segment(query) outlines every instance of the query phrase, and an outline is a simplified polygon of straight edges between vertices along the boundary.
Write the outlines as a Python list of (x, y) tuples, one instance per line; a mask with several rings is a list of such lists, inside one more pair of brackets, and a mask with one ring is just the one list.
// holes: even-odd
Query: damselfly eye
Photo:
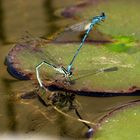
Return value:
[(71, 70), (69, 73), (69, 76), (73, 76), (71, 75), (73, 74)]
[(101, 16), (105, 17), (105, 13), (103, 11), (101, 15)]

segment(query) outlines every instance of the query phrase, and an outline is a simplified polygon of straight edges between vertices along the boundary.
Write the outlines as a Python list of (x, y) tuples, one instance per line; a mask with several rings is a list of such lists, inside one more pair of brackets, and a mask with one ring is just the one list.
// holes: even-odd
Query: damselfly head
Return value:
[(106, 17), (105, 13), (103, 12), (100, 14), (102, 15), (95, 17), (98, 18), (99, 21), (104, 21), (104, 20)]
[(106, 17), (105, 13), (103, 11), (100, 16), (93, 17), (92, 22), (94, 24), (96, 24), (102, 21), (104, 21), (104, 20)]
[(103, 11), (101, 14), (101, 17), (105, 19), (106, 17), (105, 13)]

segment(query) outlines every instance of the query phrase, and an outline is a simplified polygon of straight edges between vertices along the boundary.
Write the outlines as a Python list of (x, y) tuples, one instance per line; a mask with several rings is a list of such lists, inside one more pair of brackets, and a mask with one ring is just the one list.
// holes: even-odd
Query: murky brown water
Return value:
[[(0, 97), (1, 95), (0, 102), (1, 102), (0, 109), (0, 135), (6, 135), (10, 133), (19, 134), (28, 134), (34, 136), (34, 135), (55, 137), (57, 139), (62, 139), (59, 137), (68, 138), (75, 138), (79, 139), (82, 138), (87, 129), (83, 124), (65, 117), (55, 111), (51, 108), (46, 108), (37, 98), (33, 99), (19, 99), (20, 95), (34, 89), (31, 81), (20, 81), (15, 79), (8, 74), (4, 65), (4, 61), (5, 57), (14, 44), (10, 42), (15, 42), (22, 34), (26, 30), (30, 32), (36, 36), (45, 36), (66, 25), (69, 20), (65, 19), (59, 18), (51, 13), (56, 10), (65, 6), (66, 5), (72, 5), (75, 1), (73, 0), (66, 3), (61, 0), (62, 2), (56, 0), (52, 0), (52, 2), (48, 0), (43, 0), (31, 2), (27, 1), (17, 0), (12, 1), (8, 0), (0, 0), (0, 11), (2, 11), (0, 17), (1, 21), (0, 26), (1, 31), (0, 34), (1, 45), (0, 58), (1, 56), (0, 63)], [(112, 108), (132, 100), (139, 99), (139, 97), (135, 96), (103, 97), (93, 97), (77, 96), (76, 98), (82, 106), (82, 111), (85, 119), (94, 122), (100, 117)], [(45, 6), (49, 9), (43, 7)]]

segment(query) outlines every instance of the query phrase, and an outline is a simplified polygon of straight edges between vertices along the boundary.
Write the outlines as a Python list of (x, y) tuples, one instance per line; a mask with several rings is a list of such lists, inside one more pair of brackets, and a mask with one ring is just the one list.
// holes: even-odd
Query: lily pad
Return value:
[(96, 131), (95, 135), (93, 139), (96, 140), (124, 140), (122, 139), (133, 140), (131, 139), (139, 140), (140, 138), (139, 130), (140, 128), (140, 109), (140, 102), (139, 100), (137, 101), (131, 102), (125, 105), (119, 107), (110, 112), (106, 115), (101, 118), (99, 122), (100, 124), (100, 125)]
[[(50, 86), (56, 87), (60, 89), (67, 90), (78, 93), (81, 92), (84, 94), (89, 93), (89, 95), (95, 94), (95, 92), (106, 92), (106, 94), (111, 93), (115, 95), (118, 93), (130, 93), (135, 91), (140, 88), (140, 50), (139, 45), (136, 41), (131, 38), (127, 37), (118, 37), (114, 43), (114, 45), (118, 45), (117, 47), (124, 47), (123, 51), (115, 51), (110, 49), (112, 44), (107, 45), (97, 44), (99, 45), (85, 43), (79, 55), (75, 61), (72, 71), (73, 71), (73, 75), (69, 84), (63, 75), (57, 73), (47, 66), (43, 66), (40, 70), (40, 75), (46, 87)], [(37, 83), (35, 69), (38, 64), (44, 60), (50, 63), (56, 64), (60, 66), (64, 65), (65, 69), (71, 60), (79, 45), (79, 44), (75, 43), (59, 44), (54, 43), (50, 43), (46, 40), (37, 39), (39, 40), (34, 40), (27, 42), (17, 44), (9, 53), (7, 57), (7, 62), (8, 70), (16, 77), (22, 79), (34, 79)], [(125, 46), (120, 45), (122, 42)]]
[[(140, 1), (136, 0), (130, 1), (132, 0), (116, 0), (118, 1), (112, 0), (108, 0), (110, 1), (98, 1), (97, 3), (93, 3), (93, 1), (90, 2), (90, 5), (88, 1), (88, 5), (84, 6), (85, 7), (81, 6), (81, 7), (77, 5), (77, 4), (70, 8), (69, 7), (62, 10), (61, 13), (62, 15), (66, 16), (67, 14), (71, 15), (75, 17), (79, 17), (79, 15), (81, 19), (89, 19), (97, 15), (103, 11), (104, 11), (106, 15), (108, 20), (105, 21), (104, 25), (100, 27), (101, 31), (112, 36), (132, 36), (139, 40), (140, 40), (140, 27), (139, 29), (140, 22), (139, 18), (140, 20), (139, 7)], [(74, 9), (76, 10), (73, 10)]]

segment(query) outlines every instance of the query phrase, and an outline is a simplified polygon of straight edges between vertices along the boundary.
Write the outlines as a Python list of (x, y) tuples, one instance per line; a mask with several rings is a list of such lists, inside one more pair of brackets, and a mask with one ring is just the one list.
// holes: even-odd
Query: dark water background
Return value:
[[(33, 89), (32, 82), (28, 81), (20, 81), (15, 79), (8, 74), (4, 65), (4, 60), (9, 50), (13, 47), (15, 42), (27, 31), (36, 36), (44, 36), (46, 37), (51, 34), (68, 24), (72, 19), (66, 19), (55, 15), (56, 11), (63, 8), (74, 4), (79, 2), (81, 0), (73, 0), (69, 1), (63, 0), (35, 0), (37, 1), (17, 0), (12, 1), (10, 0), (0, 0), (0, 49), (1, 47), (0, 56), (0, 97), (0, 133), (2, 137), (9, 134), (32, 135), (30, 137), (37, 135), (41, 137), (43, 136), (45, 137), (49, 136), (53, 138), (60, 139), (60, 137), (67, 138), (78, 139), (82, 138), (86, 129), (81, 123), (68, 119), (56, 112), (51, 110), (50, 108), (46, 109), (39, 101), (38, 99), (34, 99), (26, 100), (19, 99), (19, 96)], [(139, 96), (129, 96), (107, 97), (93, 97), (77, 96), (77, 100), (79, 101), (82, 106), (82, 110), (84, 114), (85, 119), (96, 122), (96, 120), (111, 109), (122, 104), (132, 100), (139, 99)]]

